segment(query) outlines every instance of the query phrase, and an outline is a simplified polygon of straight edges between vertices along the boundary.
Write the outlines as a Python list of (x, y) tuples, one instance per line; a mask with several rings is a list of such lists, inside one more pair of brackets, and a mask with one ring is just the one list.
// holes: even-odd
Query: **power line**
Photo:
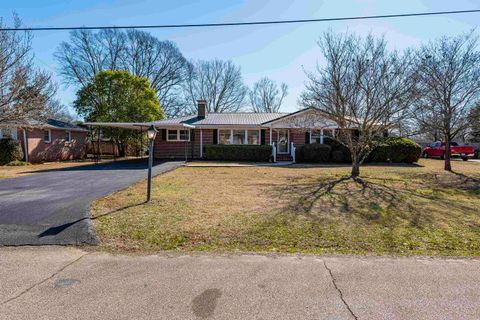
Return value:
[(185, 24), (144, 25), (105, 26), (88, 26), (66, 27), (33, 27), (11, 28), (0, 28), (0, 31), (50, 31), (73, 30), (91, 30), (114, 29), (150, 29), (183, 28), (217, 27), (236, 26), (263, 25), (286, 24), (322, 22), (357, 20), (379, 19), (411, 17), (443, 15), (460, 14), (473, 13), (479, 13), (480, 9), (472, 9), (470, 10), (442, 11), (432, 12), (409, 13), (397, 14), (380, 15), (362, 16), (342, 17), (311, 19), (284, 20), (270, 21), (261, 21), (239, 22), (217, 23)]

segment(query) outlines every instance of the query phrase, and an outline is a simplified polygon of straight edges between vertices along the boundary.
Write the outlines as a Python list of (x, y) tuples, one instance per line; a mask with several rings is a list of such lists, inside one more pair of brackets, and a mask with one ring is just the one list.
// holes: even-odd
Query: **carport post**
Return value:
[(147, 194), (147, 198), (146, 202), (149, 202), (151, 198), (151, 191), (152, 175), (153, 157), (153, 153), (154, 141), (157, 131), (153, 125), (147, 130), (149, 142), (149, 154), (148, 169), (148, 173)]

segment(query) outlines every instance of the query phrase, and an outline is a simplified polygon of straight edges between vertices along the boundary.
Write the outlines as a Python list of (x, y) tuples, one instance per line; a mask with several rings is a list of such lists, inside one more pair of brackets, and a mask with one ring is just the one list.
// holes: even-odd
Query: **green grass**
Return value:
[(443, 172), (441, 160), (422, 160), (418, 166), (370, 166), (362, 168), (362, 180), (355, 182), (347, 178), (349, 167), (332, 167), (298, 166), (285, 168), (273, 167), (185, 167), (155, 178), (152, 201), (148, 204), (143, 203), (145, 195), (145, 182), (140, 183), (96, 202), (93, 207), (94, 220), (103, 249), (117, 251), (199, 250), (323, 253), (375, 254), (409, 255), (414, 254), (460, 256), (479, 256), (480, 249), (480, 165), (475, 163), (454, 162), (455, 173)]

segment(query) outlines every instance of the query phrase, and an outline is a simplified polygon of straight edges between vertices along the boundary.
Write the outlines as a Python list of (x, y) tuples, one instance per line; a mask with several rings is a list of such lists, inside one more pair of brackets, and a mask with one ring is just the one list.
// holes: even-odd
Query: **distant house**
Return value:
[(0, 139), (5, 138), (12, 138), (19, 141), (24, 152), (25, 160), (34, 163), (49, 161), (56, 161), (80, 159), (86, 157), (87, 136), (88, 130), (67, 122), (51, 119), (45, 122), (31, 121), (27, 123), (15, 123), (3, 124), (0, 130)]

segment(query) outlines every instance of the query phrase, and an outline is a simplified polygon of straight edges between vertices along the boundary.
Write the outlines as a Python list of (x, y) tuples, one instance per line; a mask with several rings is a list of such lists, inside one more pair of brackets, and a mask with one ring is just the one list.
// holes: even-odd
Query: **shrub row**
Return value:
[(269, 145), (205, 145), (205, 153), (206, 159), (211, 160), (241, 161), (251, 161), (264, 162), (269, 161), (272, 155), (272, 147)]
[(22, 160), (23, 158), (23, 151), (18, 141), (8, 138), (4, 139), (0, 139), (0, 165), (4, 165), (17, 160)]
[[(420, 157), (422, 148), (417, 143), (407, 138), (390, 137), (382, 140), (374, 150), (370, 153), (365, 162), (382, 162), (405, 163), (410, 163), (417, 162)], [(320, 162), (351, 163), (351, 155), (349, 149), (338, 142), (332, 139), (327, 139), (325, 144), (309, 144), (296, 147), (296, 162)]]

